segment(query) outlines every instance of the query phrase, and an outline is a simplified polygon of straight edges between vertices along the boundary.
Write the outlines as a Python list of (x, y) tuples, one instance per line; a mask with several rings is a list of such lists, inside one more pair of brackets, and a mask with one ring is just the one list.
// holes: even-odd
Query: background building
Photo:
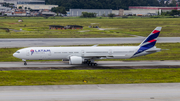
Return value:
[(175, 10), (180, 10), (180, 7), (159, 7), (145, 6), (131, 6), (130, 5), (129, 10), (125, 10), (121, 9), (117, 10), (114, 10), (111, 12), (117, 16), (130, 15), (138, 15), (142, 16), (149, 15), (147, 16), (152, 15), (161, 15), (162, 12), (165, 12)]
[[(58, 5), (45, 5), (45, 0), (0, 0), (0, 13), (3, 15), (12, 16), (55, 16), (56, 14), (56, 13), (49, 11), (54, 7), (58, 7)], [(8, 4), (9, 8), (7, 7), (2, 7), (1, 4), (2, 4), (5, 3), (16, 4), (12, 6), (13, 5), (9, 6)]]
[(121, 9), (117, 10), (112, 10), (112, 13), (116, 15), (114, 16), (123, 16), (124, 14), (124, 9)]
[(130, 14), (137, 14), (135, 15), (139, 14), (146, 15), (151, 13), (152, 14), (156, 14), (156, 15), (160, 14), (161, 16), (161, 12), (165, 12), (175, 10), (180, 10), (180, 7), (159, 7), (145, 6), (131, 6), (130, 5), (129, 10), (125, 10), (124, 13), (125, 15)]
[(69, 14), (69, 16), (81, 16), (82, 14), (82, 12), (95, 13), (98, 15), (96, 16), (101, 16), (105, 15), (106, 16), (111, 13), (112, 13), (112, 9), (70, 9)]
[(17, 5), (18, 4), (36, 4), (41, 5), (39, 4), (44, 5), (45, 5), (45, 0), (1, 0), (2, 2), (11, 3), (13, 3), (16, 7)]
[(77, 25), (68, 25), (64, 28), (69, 29), (83, 29), (83, 26)]
[(13, 3), (15, 7), (19, 8), (21, 5), (22, 9), (24, 9), (27, 8), (25, 9), (31, 8), (32, 10), (36, 10), (49, 9), (49, 10), (54, 7), (58, 7), (58, 5), (45, 5), (45, 0), (0, 0), (0, 2)]
[(22, 9), (26, 9), (24, 8), (28, 9), (29, 8), (33, 10), (39, 10), (46, 9), (51, 10), (51, 8), (56, 7), (58, 7), (58, 5), (42, 5), (28, 4), (17, 4), (17, 8), (19, 8), (21, 5)]
[(49, 29), (56, 29), (61, 30), (65, 29), (65, 27), (60, 25), (49, 25)]
[(0, 12), (6, 12), (11, 10), (11, 8), (5, 7), (0, 6)]

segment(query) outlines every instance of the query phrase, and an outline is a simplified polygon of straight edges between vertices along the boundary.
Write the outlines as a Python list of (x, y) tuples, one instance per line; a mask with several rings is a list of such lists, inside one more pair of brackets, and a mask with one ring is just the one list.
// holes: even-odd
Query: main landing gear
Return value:
[(88, 66), (97, 66), (99, 64), (95, 63), (89, 63)]
[(86, 64), (89, 66), (97, 66), (98, 64), (93, 62), (89, 60), (87, 60), (83, 63)]

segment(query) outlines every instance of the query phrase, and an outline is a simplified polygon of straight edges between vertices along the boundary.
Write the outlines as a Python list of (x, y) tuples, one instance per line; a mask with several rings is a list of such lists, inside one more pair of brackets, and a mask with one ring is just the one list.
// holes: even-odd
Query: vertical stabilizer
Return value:
[(140, 45), (141, 46), (148, 47), (152, 47), (156, 44), (157, 38), (159, 35), (162, 28), (163, 27), (156, 27), (151, 33)]
[(162, 28), (163, 27), (156, 27), (146, 39), (138, 46), (140, 46), (139, 50), (133, 55), (136, 55), (145, 51), (155, 46), (157, 39), (157, 38), (159, 35)]

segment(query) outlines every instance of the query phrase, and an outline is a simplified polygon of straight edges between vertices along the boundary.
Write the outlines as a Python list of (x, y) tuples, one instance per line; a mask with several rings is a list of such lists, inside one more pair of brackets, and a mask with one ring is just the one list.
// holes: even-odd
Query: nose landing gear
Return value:
[(27, 63), (25, 59), (22, 59), (23, 62), (24, 60), (24, 65), (27, 65)]
[(27, 65), (26, 61), (24, 61), (24, 65)]

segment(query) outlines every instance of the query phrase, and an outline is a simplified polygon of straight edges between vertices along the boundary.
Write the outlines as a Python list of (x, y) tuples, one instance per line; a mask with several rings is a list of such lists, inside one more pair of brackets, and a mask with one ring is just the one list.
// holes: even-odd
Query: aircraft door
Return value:
[(84, 50), (81, 50), (81, 54), (83, 57), (85, 53)]
[(26, 51), (26, 56), (29, 56), (30, 55), (30, 51), (28, 51), (30, 50)]
[(112, 50), (110, 48), (109, 52), (109, 56), (112, 56)]
[[(52, 55), (51, 52), (49, 52), (47, 53), (47, 57), (48, 59), (52, 58), (51, 55)], [(45, 56), (45, 58), (46, 58), (46, 57)]]

